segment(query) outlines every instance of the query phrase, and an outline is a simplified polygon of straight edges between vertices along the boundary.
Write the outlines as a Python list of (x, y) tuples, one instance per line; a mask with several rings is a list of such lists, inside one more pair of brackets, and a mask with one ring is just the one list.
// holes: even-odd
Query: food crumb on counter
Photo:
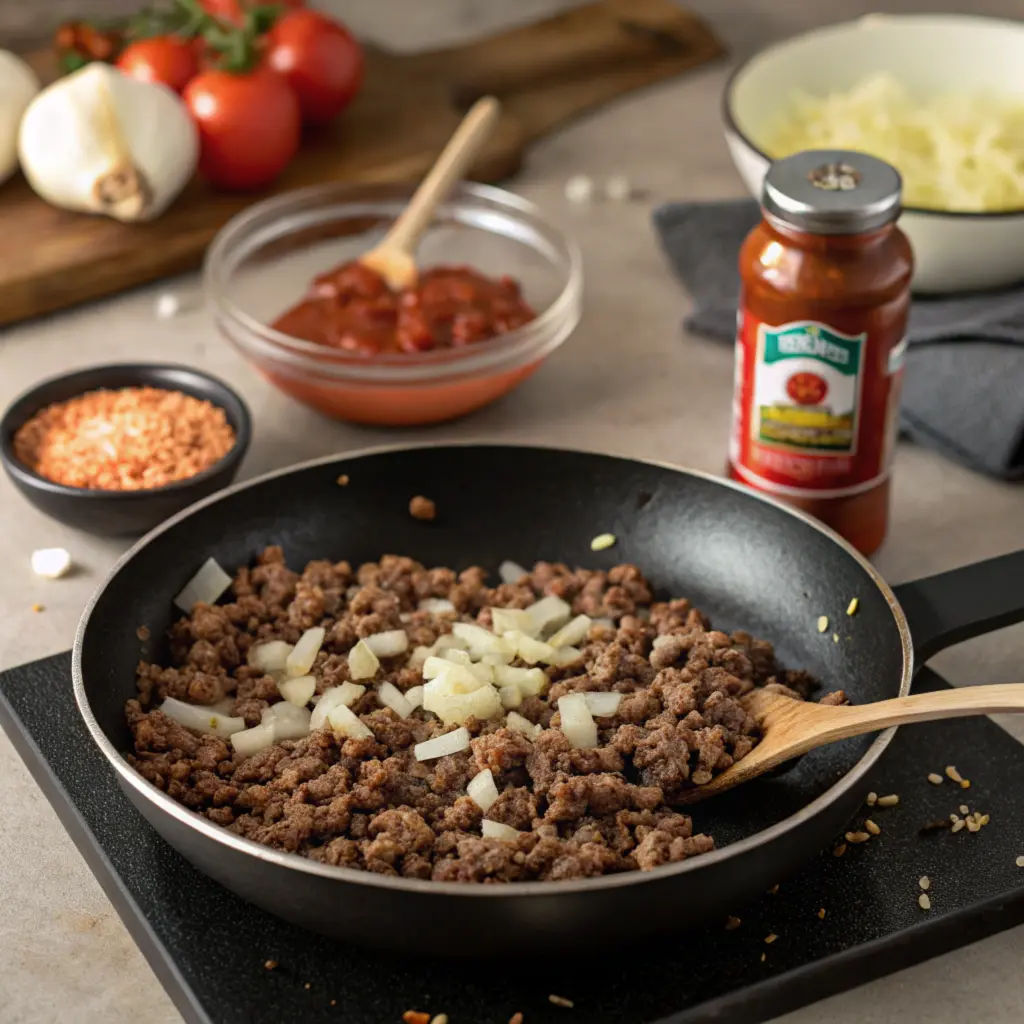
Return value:
[(430, 1024), (430, 1016), (427, 1012), (408, 1010), (403, 1013), (402, 1021), (406, 1024)]
[(593, 538), (590, 545), (592, 551), (600, 551), (605, 550), (615, 545), (617, 539), (615, 535), (611, 533), (603, 533)]
[(949, 764), (945, 769), (945, 775), (952, 781), (959, 783), (963, 783), (963, 778), (955, 766)]
[(826, 911), (824, 907), (818, 909), (817, 915), (820, 919), (824, 919), (826, 915)]
[(896, 806), (899, 804), (899, 796), (896, 794), (890, 794), (878, 798), (877, 805), (880, 807), (886, 808)]
[(304, 985), (304, 989), (308, 991), (311, 990), (311, 983), (307, 981)]
[(64, 576), (70, 571), (72, 563), (70, 554), (65, 548), (40, 548), (32, 552), (31, 559), (32, 570), (38, 576), (49, 579), (56, 579)]
[(923, 890), (928, 890), (930, 886), (930, 878), (926, 875), (919, 878), (919, 887)]
[(161, 320), (174, 318), (181, 310), (181, 302), (178, 296), (173, 293), (166, 292), (159, 295), (154, 305), (154, 312), (156, 317)]
[(566, 1008), (573, 1008), (575, 1004), (572, 1000), (566, 998), (555, 994), (549, 994), (548, 1001), (554, 1005)]
[(629, 179), (625, 175), (619, 174), (610, 176), (606, 181), (604, 188), (605, 195), (611, 200), (619, 202), (624, 202), (633, 198), (635, 191)]
[(412, 517), (422, 521), (432, 521), (437, 517), (436, 505), (434, 501), (421, 495), (417, 495), (412, 498), (409, 505), (409, 512)]
[(566, 199), (571, 203), (580, 204), (588, 203), (594, 198), (595, 186), (593, 179), (587, 175), (580, 174), (570, 177), (566, 182), (564, 189)]
[(833, 850), (833, 855), (836, 857), (841, 857), (846, 851), (847, 847), (847, 843), (839, 843)]
[(845, 834), (846, 841), (853, 844), (858, 844), (866, 842), (871, 838), (870, 832), (860, 831), (852, 831)]
[(927, 777), (928, 781), (934, 785), (941, 785), (943, 781), (942, 777), (937, 773), (931, 772)]
[(779, 890), (779, 884), (777, 883), (766, 892), (771, 895), (776, 895)]
[(859, 606), (859, 598), (853, 597), (849, 603), (846, 613), (849, 617), (855, 615)]
[(343, 487), (348, 485), (350, 481), (349, 475), (345, 474), (340, 474), (336, 480), (336, 484)]
[(337, 1000), (335, 999), (331, 999), (329, 1005), (333, 1007), (337, 1005)]
[(40, 603), (34, 603), (31, 607), (31, 611), (35, 613), (40, 613), (45, 610), (45, 606)]
[(969, 806), (965, 804), (961, 804), (959, 807), (960, 814), (965, 815), (969, 814), (970, 810)]
[(767, 956), (765, 952), (762, 952), (760, 956), (760, 960), (763, 964), (766, 960), (766, 956)]
[(447, 1014), (442, 1013), (436, 1015), (430, 1022), (430, 1024), (449, 1024), (449, 1019)]
[(1024, 855), (1016, 857), (1015, 863), (1018, 868), (1024, 868)]
[(279, 965), (278, 961), (271, 959), (269, 959), (264, 962), (264, 968), (269, 971), (275, 970)]
[(918, 903), (922, 910), (926, 911), (931, 909), (931, 901), (929, 896), (925, 893), (921, 893), (918, 899)]
[(824, 633), (828, 630), (829, 620), (827, 616), (823, 615), (817, 619), (817, 628), (819, 633)]
[(865, 802), (867, 806), (872, 807), (877, 803), (878, 799), (877, 793), (871, 791), (867, 796)]
[(958, 819), (952, 823), (951, 828), (951, 832), (955, 833), (960, 831), (965, 827), (966, 823), (963, 819)]
[(961, 779), (959, 783), (962, 789), (968, 789), (971, 787), (971, 783), (969, 779)]
[(523, 1024), (524, 1018), (522, 1012), (516, 1012), (509, 1020), (508, 1024)]
[(730, 931), (739, 928), (742, 922), (740, 917), (728, 916), (725, 926), (725, 929)]
[(865, 828), (867, 832), (874, 836), (881, 834), (881, 829), (872, 819), (867, 819), (865, 822)]
[(149, 641), (151, 634), (149, 627), (144, 624), (137, 627), (136, 632), (136, 636), (139, 641), (144, 643)]
[(778, 936), (774, 933), (770, 933), (770, 934), (766, 936), (764, 940), (765, 944), (772, 944), (777, 940)]

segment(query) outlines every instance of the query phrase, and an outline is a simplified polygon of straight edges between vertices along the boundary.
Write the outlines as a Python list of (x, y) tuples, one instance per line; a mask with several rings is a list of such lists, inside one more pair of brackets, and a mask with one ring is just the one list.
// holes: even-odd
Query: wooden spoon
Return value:
[(687, 790), (681, 795), (684, 803), (697, 802), (746, 782), (792, 758), (829, 743), (886, 728), (914, 723), (948, 718), (1007, 712), (1024, 712), (1024, 683), (974, 686), (908, 696), (857, 706), (830, 706), (796, 700), (779, 694), (758, 689), (744, 696), (741, 701), (762, 728), (762, 739), (751, 752), (706, 784)]
[(418, 279), (414, 254), (422, 234), (432, 220), (436, 207), (445, 199), (454, 183), (459, 180), (491, 133), (500, 116), (500, 105), (494, 97), (484, 97), (473, 105), (395, 223), (382, 241), (360, 257), (359, 262), (380, 274), (392, 289), (399, 291), (414, 285)]

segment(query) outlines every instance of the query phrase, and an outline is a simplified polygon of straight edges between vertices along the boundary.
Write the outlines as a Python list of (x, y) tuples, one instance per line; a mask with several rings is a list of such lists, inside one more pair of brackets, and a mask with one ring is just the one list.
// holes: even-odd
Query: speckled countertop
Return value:
[[(728, 68), (725, 63), (627, 99), (539, 145), (512, 187), (539, 203), (577, 236), (584, 249), (587, 290), (584, 320), (572, 340), (530, 381), (505, 401), (462, 422), (416, 433), (416, 438), (470, 438), (557, 442), (661, 459), (713, 472), (722, 466), (728, 422), (732, 355), (729, 348), (679, 334), (686, 301), (661, 259), (649, 227), (649, 205), (602, 204), (585, 213), (568, 207), (561, 194), (567, 176), (582, 171), (598, 176), (624, 171), (656, 199), (718, 197), (742, 194), (718, 127), (718, 97)], [(0, 733), (0, 1022), (169, 1023), (181, 1020), (7, 740)], [(197, 307), (168, 322), (153, 320), (154, 287), (6, 331), (0, 339), (0, 405), (50, 371), (129, 357), (191, 362), (231, 380), (245, 394), (256, 418), (255, 439), (242, 472), (247, 477), (307, 458), (415, 436), (330, 424), (284, 398), (259, 379), (214, 335), (208, 315)], [(48, 520), (25, 504), (4, 477), (0, 482), (0, 668), (69, 648), (81, 607), (124, 545), (79, 535)], [(906, 444), (898, 450), (893, 528), (877, 564), (894, 583), (1014, 549), (1024, 543), (1024, 490), (981, 478)], [(786, 1024), (885, 1024), (921, 1020), (950, 1024), (967, 1018), (998, 1024), (1024, 1020), (1024, 992), (1017, 981), (1024, 931), (1018, 929), (788, 1016)], [(478, 0), (388, 0), (334, 0), (332, 5), (361, 30), (404, 47), (481, 31), (494, 23), (494, 5)], [(703, 10), (737, 54), (811, 25), (867, 13), (871, 6), (852, 0), (799, 0), (703, 0), (690, 6)], [(1019, 680), (1024, 628), (1018, 627), (945, 653), (933, 664), (957, 684)], [(26, 557), (33, 548), (60, 544), (72, 550), (79, 570), (59, 583), (33, 577)], [(977, 0), (971, 11), (1020, 16), (1019, 0)], [(924, 0), (887, 5), (892, 11), (955, 9), (956, 5)], [(517, 4), (520, 18), (565, 5), (553, 0)], [(196, 281), (189, 276), (171, 285), (183, 296), (195, 295)]]

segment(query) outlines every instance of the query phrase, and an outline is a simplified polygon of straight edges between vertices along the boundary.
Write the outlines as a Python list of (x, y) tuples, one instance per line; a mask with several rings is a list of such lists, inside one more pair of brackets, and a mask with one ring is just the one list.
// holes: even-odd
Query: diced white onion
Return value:
[(504, 638), (514, 643), (519, 658), (531, 665), (549, 657), (553, 654), (554, 648), (548, 643), (531, 637), (520, 631), (513, 631)]
[(426, 761), (457, 753), (470, 748), (470, 736), (466, 728), (459, 728), (452, 731), (426, 741), (416, 744), (414, 748), (414, 756), (419, 761)]
[(457, 648), (448, 648), (436, 656), (444, 661), (459, 665), (468, 666), (472, 665), (473, 661), (468, 652)]
[(373, 733), (355, 714), (349, 707), (340, 704), (333, 708), (327, 717), (327, 721), (336, 735), (354, 739), (373, 738)]
[(494, 780), (492, 772), (489, 768), (485, 768), (472, 778), (467, 785), (467, 794), (485, 814), (499, 798), (499, 793)]
[(257, 726), (234, 733), (231, 737), (231, 743), (236, 752), (247, 758), (274, 744), (274, 729), (272, 723), (263, 723)]
[(424, 679), (429, 680), (428, 686), (433, 692), (456, 693), (469, 693), (486, 684), (476, 676), (469, 666), (456, 664), (437, 657), (427, 658), (422, 671)]
[(215, 735), (224, 739), (246, 728), (244, 719), (240, 717), (232, 717), (221, 714), (209, 707), (192, 704), (168, 697), (163, 702), (158, 709), (179, 724), (203, 733)]
[(232, 579), (212, 557), (207, 559), (174, 599), (174, 603), (186, 614), (191, 612), (196, 603), (214, 604), (231, 584)]
[(208, 709), (216, 712), (216, 713), (230, 717), (236, 702), (236, 697), (230, 696), (222, 699), (207, 707)]
[(273, 730), (275, 742), (286, 740), (302, 739), (310, 733), (311, 713), (305, 707), (297, 707), (286, 700), (273, 704), (262, 712), (262, 724), (269, 724)]
[(412, 621), (413, 616), (412, 613), (407, 612), (403, 612), (399, 614), (399, 619), (401, 623), (406, 624)]
[(586, 638), (592, 621), (588, 616), (582, 614), (577, 616), (547, 639), (552, 647), (557, 648), (576, 645)]
[(471, 664), (467, 666), (474, 676), (483, 683), (490, 684), (494, 684), (494, 667), (490, 665), (481, 662)]
[(545, 663), (555, 667), (567, 667), (574, 664), (580, 660), (582, 656), (581, 651), (577, 648), (569, 646), (556, 648), (551, 655), (544, 659)]
[(422, 685), (417, 685), (406, 691), (404, 695), (407, 701), (413, 709), (423, 706), (424, 688)]
[(615, 692), (587, 692), (585, 696), (588, 708), (594, 717), (609, 717), (614, 716), (623, 697), (623, 693)]
[(290, 679), (278, 681), (278, 689), (285, 701), (299, 708), (304, 708), (312, 697), (316, 688), (316, 679), (311, 675), (307, 675)]
[(550, 595), (531, 605), (527, 610), (530, 615), (532, 623), (531, 635), (537, 636), (558, 629), (571, 618), (572, 611), (570, 605), (556, 596)]
[(390, 630), (368, 636), (363, 640), (377, 658), (398, 656), (408, 650), (408, 636), (404, 630)]
[(40, 548), (32, 552), (31, 559), (32, 570), (37, 575), (44, 578), (55, 579), (62, 577), (68, 573), (71, 567), (71, 555), (65, 548)]
[(312, 713), (311, 726), (312, 731), (323, 728), (327, 721), (329, 713), (337, 706), (351, 706), (362, 696), (367, 687), (346, 681), (338, 686), (330, 687), (323, 692)]
[(606, 617), (599, 617), (592, 620), (592, 625), (608, 629), (615, 629), (616, 627), (614, 620)]
[(364, 640), (360, 640), (349, 652), (348, 657), (349, 674), (353, 680), (372, 679), (378, 670), (380, 663), (377, 657)]
[(415, 648), (407, 663), (408, 667), (414, 669), (420, 669), (428, 658), (433, 654), (433, 648), (420, 645)]
[(292, 645), (280, 640), (274, 640), (254, 645), (250, 648), (247, 659), (249, 665), (267, 674), (275, 675), (284, 673), (286, 669), (286, 662), (293, 649)]
[(478, 689), (468, 692), (447, 692), (438, 685), (444, 682), (443, 677), (424, 686), (424, 709), (438, 715), (446, 725), (457, 724), (464, 724), (471, 716), (483, 721), (500, 716), (503, 710), (498, 691), (486, 684), (480, 684)]
[(558, 699), (558, 708), (561, 718), (561, 730), (572, 746), (578, 749), (596, 748), (598, 741), (597, 727), (588, 705), (585, 693), (570, 693)]
[(436, 615), (441, 614), (452, 614), (456, 613), (456, 609), (453, 603), (447, 599), (437, 598), (425, 598), (420, 601), (418, 605), (418, 610)]
[(451, 633), (440, 635), (434, 643), (432, 653), (440, 654), (450, 649), (468, 650), (469, 645), (459, 637)]
[(515, 711), (512, 711), (507, 715), (505, 724), (507, 728), (520, 733), (531, 739), (533, 739), (541, 733), (542, 729), (541, 725), (532, 723), (524, 716)]
[(498, 691), (502, 706), (507, 710), (515, 708), (522, 704), (523, 698), (520, 688), (515, 684), (509, 684), (501, 687)]
[(515, 649), (503, 638), (499, 637), (480, 626), (473, 624), (456, 622), (453, 626), (453, 634), (467, 644), (471, 656), (478, 659), (487, 654), (508, 652)]
[(483, 837), (507, 841), (516, 841), (521, 833), (517, 830), (502, 823), (484, 819), (481, 824), (482, 832)]
[(506, 560), (501, 563), (498, 571), (502, 582), (508, 584), (513, 584), (518, 582), (529, 573), (522, 565), (510, 560)]
[(505, 665), (509, 665), (514, 659), (515, 655), (507, 652), (485, 654), (481, 659), (481, 663), (492, 666)]
[(524, 696), (537, 696), (545, 691), (549, 683), (547, 676), (541, 668), (525, 668), (514, 666), (494, 666), (496, 684), (500, 686), (511, 685), (517, 685)]
[(414, 710), (413, 706), (402, 692), (391, 682), (385, 681), (378, 690), (378, 696), (381, 702), (395, 712), (400, 717), (405, 718), (410, 716)]
[(289, 677), (297, 677), (309, 674), (325, 638), (325, 630), (321, 626), (305, 630), (286, 659), (285, 671)]
[(514, 631), (525, 633), (532, 633), (534, 626), (534, 621), (528, 610), (520, 609), (492, 608), (491, 615), (494, 634), (502, 635)]

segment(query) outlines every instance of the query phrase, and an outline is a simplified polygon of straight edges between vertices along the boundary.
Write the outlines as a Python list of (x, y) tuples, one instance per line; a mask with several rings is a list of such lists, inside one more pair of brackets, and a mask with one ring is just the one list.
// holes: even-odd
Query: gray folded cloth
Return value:
[[(1004, 479), (1024, 478), (1024, 286), (996, 292), (959, 296), (914, 298), (911, 311), (901, 413), (901, 428), (912, 439), (974, 469)], [(694, 310), (684, 323), (689, 330), (723, 341), (733, 341), (739, 289), (738, 252), (745, 237), (759, 220), (758, 205), (750, 199), (724, 202), (667, 204), (654, 211), (654, 223), (665, 252), (693, 300)]]

